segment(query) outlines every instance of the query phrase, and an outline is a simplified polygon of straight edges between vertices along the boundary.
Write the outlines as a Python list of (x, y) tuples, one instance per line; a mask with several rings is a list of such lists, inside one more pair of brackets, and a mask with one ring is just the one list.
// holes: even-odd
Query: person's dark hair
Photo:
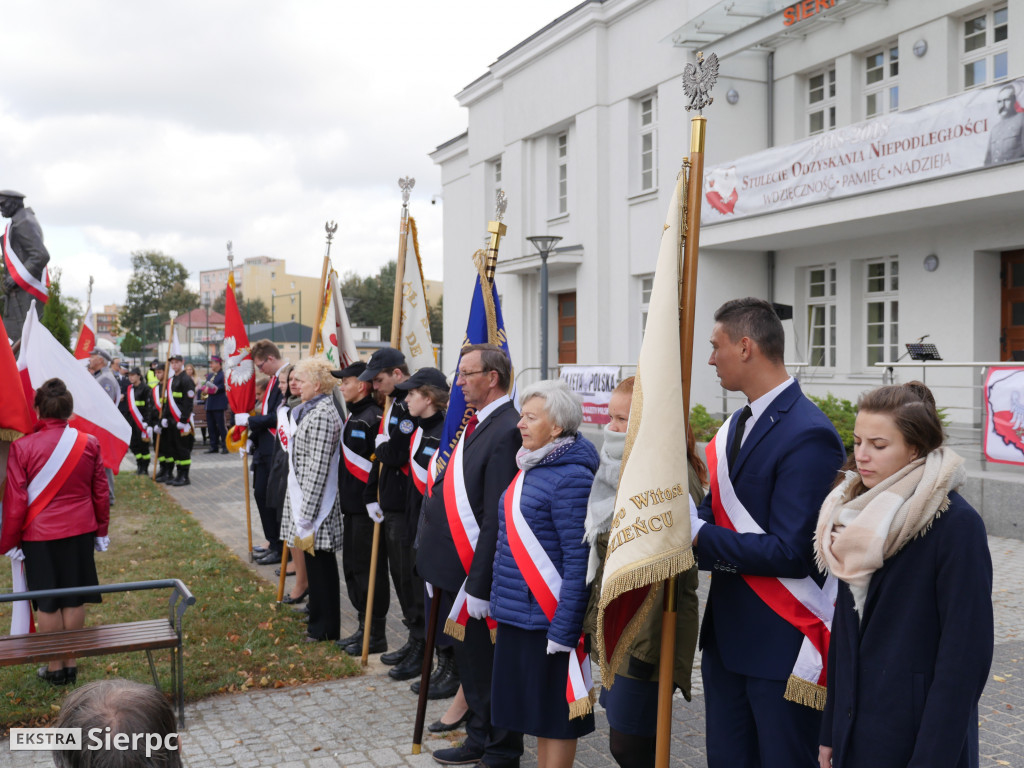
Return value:
[(424, 397), (428, 398), (434, 407), (441, 413), (445, 413), (449, 401), (450, 391), (433, 385), (422, 385), (413, 390), (421, 393)]
[(254, 363), (258, 360), (264, 360), (273, 357), (277, 359), (282, 359), (280, 351), (276, 344), (267, 339), (259, 339), (251, 345), (250, 352), (251, 357)]
[(165, 697), (152, 686), (123, 679), (105, 679), (89, 683), (71, 692), (65, 699), (55, 724), (59, 728), (80, 728), (83, 732), (83, 744), (88, 744), (88, 731), (97, 729), (105, 736), (145, 734), (159, 737), (160, 744), (148, 743), (146, 738), (138, 739), (137, 748), (125, 750), (88, 750), (53, 751), (54, 764), (60, 768), (181, 768), (180, 748), (174, 712)]
[(386, 372), (393, 375), (395, 370), (399, 371), (406, 377), (410, 377), (410, 371), (409, 367), (407, 363), (403, 363), (400, 365), (389, 368), (382, 369), (382, 372)]
[(714, 320), (722, 325), (731, 341), (735, 342), (744, 337), (750, 338), (756, 343), (764, 356), (770, 361), (781, 364), (784, 360), (785, 336), (781, 321), (770, 303), (762, 299), (748, 297), (727, 301), (715, 312)]
[(73, 413), (73, 396), (61, 379), (57, 378), (51, 378), (43, 383), (35, 392), (34, 405), (38, 410), (41, 418), (69, 419)]
[(462, 347), (460, 353), (463, 356), (471, 352), (477, 351), (481, 353), (482, 371), (494, 371), (498, 373), (498, 384), (500, 389), (505, 392), (509, 391), (511, 383), (511, 361), (501, 347), (491, 344), (470, 344)]

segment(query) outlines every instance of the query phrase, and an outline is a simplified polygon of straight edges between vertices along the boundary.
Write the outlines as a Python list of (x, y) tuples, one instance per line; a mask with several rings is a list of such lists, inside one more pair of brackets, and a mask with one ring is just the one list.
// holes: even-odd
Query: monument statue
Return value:
[(11, 220), (1, 239), (5, 270), (2, 279), (2, 287), (5, 298), (3, 321), (8, 335), (12, 342), (20, 339), (24, 322), (32, 300), (36, 299), (36, 310), (41, 319), (44, 305), (48, 298), (46, 266), (51, 258), (44, 244), (42, 230), (32, 209), (25, 207), (23, 193), (3, 189), (0, 193), (0, 215)]

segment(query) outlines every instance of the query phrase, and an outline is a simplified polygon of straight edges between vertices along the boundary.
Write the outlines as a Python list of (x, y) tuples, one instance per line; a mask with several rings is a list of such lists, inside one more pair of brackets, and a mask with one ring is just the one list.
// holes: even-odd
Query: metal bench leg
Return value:
[[(172, 671), (176, 677), (177, 698), (179, 717), (179, 725), (181, 730), (185, 730), (184, 701), (184, 684), (183, 661), (183, 650), (180, 644), (176, 650), (176, 662)], [(171, 654), (173, 659), (175, 654)]]
[(146, 654), (154, 684), (158, 692), (161, 690), (158, 676), (152, 656), (151, 651), (147, 649)]

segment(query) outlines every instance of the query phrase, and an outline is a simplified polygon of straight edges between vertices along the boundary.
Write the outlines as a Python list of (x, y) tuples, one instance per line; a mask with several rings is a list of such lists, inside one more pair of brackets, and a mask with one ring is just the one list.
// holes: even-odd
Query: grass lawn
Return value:
[[(338, 650), (333, 643), (304, 644), (305, 626), (304, 615), (276, 602), (276, 587), (261, 579), (148, 478), (125, 474), (116, 478), (117, 502), (111, 513), (111, 548), (95, 556), (101, 584), (174, 578), (182, 580), (198, 601), (184, 613), (184, 665), (186, 701), (193, 701), (213, 695), (259, 688), (275, 688), (360, 674), (359, 662)], [(0, 667), (0, 737), (12, 726), (44, 724), (54, 717), (68, 688), (51, 686), (36, 678), (36, 666)], [(157, 591), (105, 595), (103, 604), (86, 606), (86, 624), (93, 625), (166, 617), (169, 592)], [(78, 684), (104, 678), (122, 677), (146, 683), (152, 680), (144, 652), (79, 659)], [(164, 691), (170, 693), (170, 652), (153, 652)], [(10, 632), (10, 604), (0, 605), (0, 634)], [(10, 572), (6, 559), (0, 565), (0, 590), (11, 590)]]

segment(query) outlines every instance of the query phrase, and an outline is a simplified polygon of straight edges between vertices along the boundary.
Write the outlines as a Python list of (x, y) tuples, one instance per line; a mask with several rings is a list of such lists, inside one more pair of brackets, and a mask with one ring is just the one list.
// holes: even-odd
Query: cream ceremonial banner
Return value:
[(415, 221), (410, 216), (405, 255), (406, 261), (403, 281), (400, 348), (405, 357), (411, 373), (423, 367), (434, 367), (436, 363), (430, 332), (427, 302), (424, 289), (421, 264), (419, 256)]
[(338, 368), (346, 368), (359, 359), (336, 272), (331, 267), (325, 287), (324, 308), (319, 327), (319, 340), (313, 354), (322, 353), (332, 365)]
[[(865, 193), (1023, 159), (1019, 139), (1008, 146), (1006, 138), (1019, 135), (1024, 117), (1020, 111), (1024, 98), (1024, 78), (972, 91), (907, 111), (901, 111), (826, 132), (786, 146), (767, 149), (706, 170), (702, 214), (704, 225)], [(1012, 90), (1016, 96), (1016, 106), (1006, 98)]]
[(679, 282), (680, 227), (684, 217), (681, 205), (685, 177), (681, 172), (675, 188), (662, 237), (645, 332), (638, 363), (620, 479), (606, 555), (597, 626), (597, 645), (603, 680), (608, 686), (658, 594), (651, 586), (693, 567), (689, 518), (688, 469), (686, 454), (686, 420), (683, 408), (681, 377)]

